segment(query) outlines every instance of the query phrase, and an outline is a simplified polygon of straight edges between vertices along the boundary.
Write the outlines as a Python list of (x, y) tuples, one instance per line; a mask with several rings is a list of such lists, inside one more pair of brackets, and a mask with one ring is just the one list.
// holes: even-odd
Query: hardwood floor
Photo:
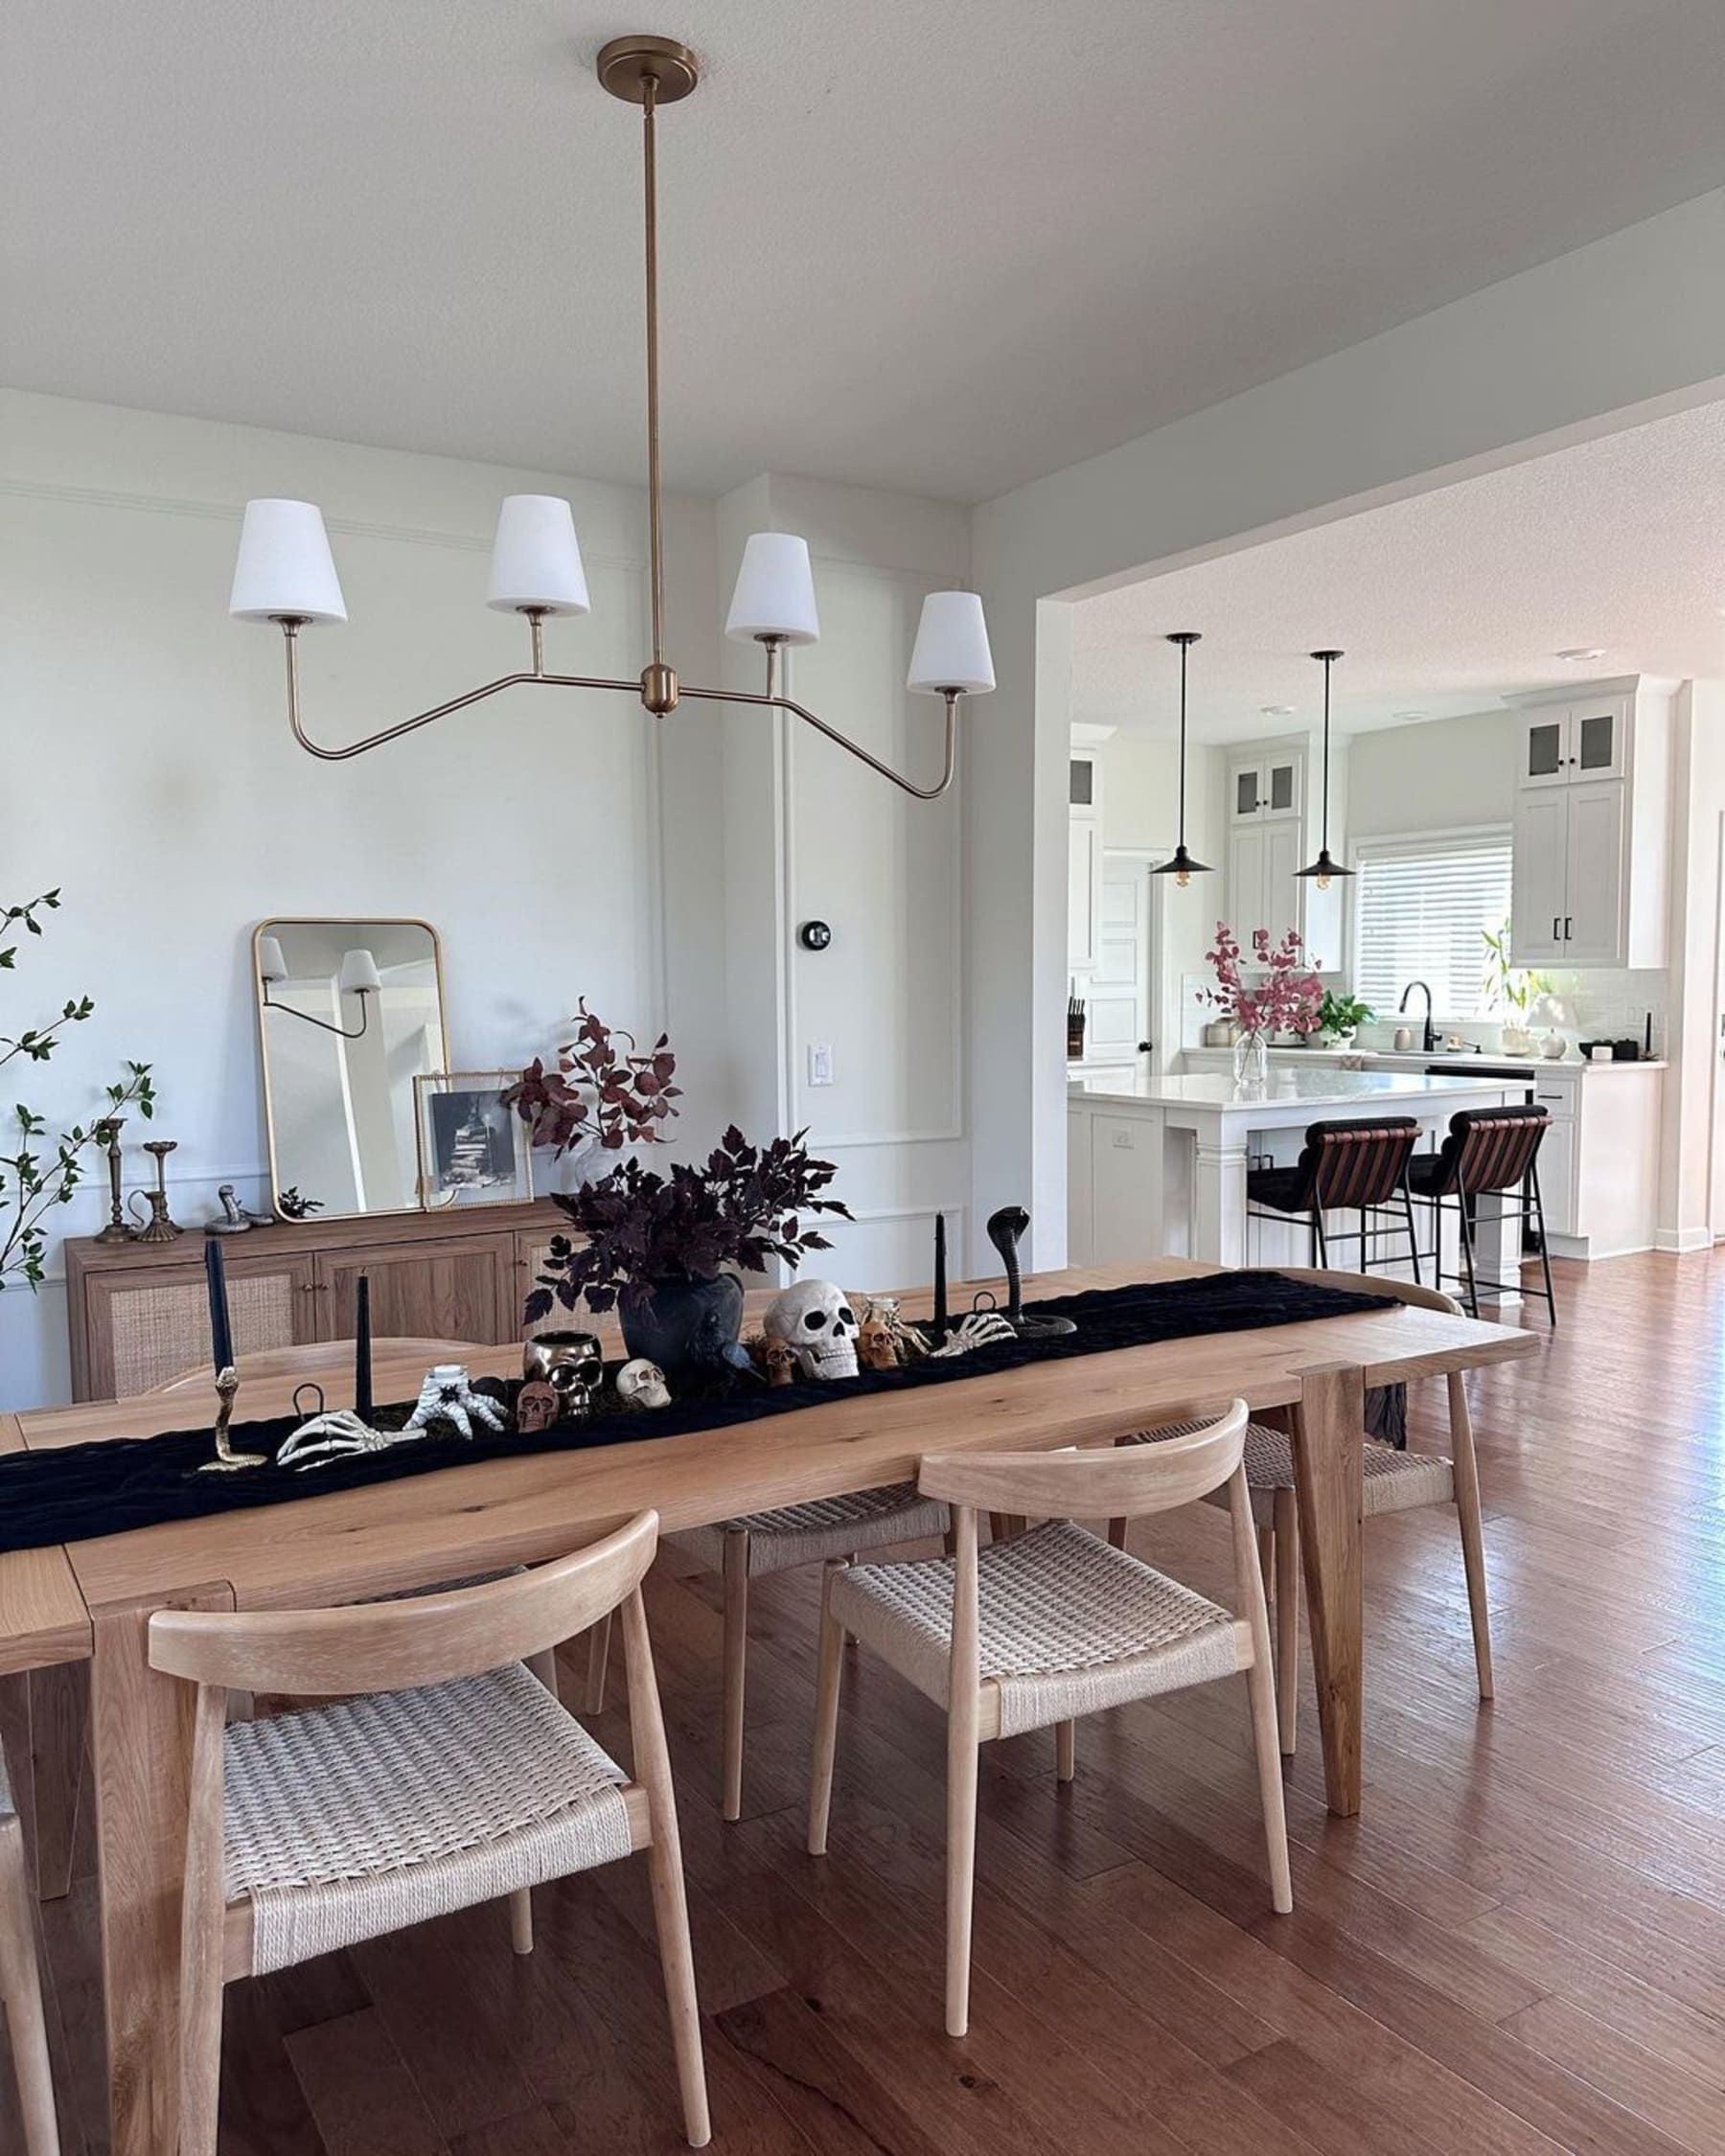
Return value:
[[(1326, 1814), (1308, 1683), (1288, 1792), (1297, 1911), (1270, 1914), (1243, 1685), (1179, 1695), (1080, 1725), (1076, 1782), (1056, 1788), (1052, 1732), (984, 1748), (972, 2034), (956, 2043), (941, 2034), (944, 1728), (936, 1710), (862, 1654), (847, 1671), (829, 1859), (801, 1853), (818, 1572), (761, 1580), (754, 1591), (745, 1818), (719, 1823), (720, 1582), (662, 1563), (648, 1591), (680, 1799), (717, 2147), (755, 2156), (1180, 2156), (1718, 2151), (1725, 2129), (1725, 1254), (1559, 1268), (1563, 1328), (1544, 1353), (1474, 1381), (1497, 1660), (1497, 1703), (1479, 1709), (1455, 1517), (1438, 1509), (1368, 1523), (1367, 1791), (1360, 1820)], [(537, 1895), (539, 1951), (517, 1961), (504, 1909), (482, 1910), (229, 1991), (223, 2105), (223, 2156), (550, 2156), (554, 2150), (670, 2151), (681, 2145), (644, 1866), (617, 1866)], [(42, 1912), (67, 2156), (101, 2151), (103, 2089), (87, 1823), (71, 1895)], [(1139, 1532), (1135, 1545), (1204, 1591), (1227, 1593), (1227, 1517), (1202, 1505)], [(0, 2071), (0, 2151), (21, 2145), (10, 2082)], [(1414, 1403), (1415, 1442), (1440, 1428), (1440, 1385)], [(615, 1703), (599, 1733), (622, 1747)]]

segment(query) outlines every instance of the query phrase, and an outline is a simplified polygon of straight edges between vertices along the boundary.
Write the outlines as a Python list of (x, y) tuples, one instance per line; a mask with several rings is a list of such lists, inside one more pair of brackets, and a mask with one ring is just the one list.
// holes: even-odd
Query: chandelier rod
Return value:
[(646, 305), (645, 309), (650, 570), (653, 663), (656, 668), (663, 665), (663, 571), (659, 380), (656, 134), (656, 126), (657, 73), (648, 66), (642, 82)]

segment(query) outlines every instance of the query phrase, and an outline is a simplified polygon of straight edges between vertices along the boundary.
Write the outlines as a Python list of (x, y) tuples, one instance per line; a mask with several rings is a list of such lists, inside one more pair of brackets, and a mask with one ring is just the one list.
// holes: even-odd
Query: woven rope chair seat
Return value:
[(748, 1573), (752, 1577), (908, 1542), (945, 1535), (949, 1520), (945, 1504), (921, 1498), (913, 1481), (907, 1481), (738, 1517), (724, 1523), (667, 1535), (666, 1541), (689, 1552), (710, 1570), (722, 1571), (726, 1533), (742, 1530), (749, 1534)]
[[(1230, 1674), (1240, 1667), (1234, 1617), (1228, 1612), (1070, 1521), (1048, 1521), (1018, 1538), (984, 1548), (978, 1558), (979, 1675), (1000, 1686), (1000, 1732), (1004, 1736)], [(838, 1620), (934, 1702), (947, 1704), (955, 1562), (940, 1559), (851, 1568), (832, 1577), (832, 1609)]]
[(525, 1667), (518, 1663), (472, 1678), (423, 1688), (384, 1693), (229, 1728), (225, 1736), (227, 1899), (254, 1905), (253, 1969), (260, 1974), (627, 1855), (633, 1847), (620, 1769)]
[[(1448, 1456), (1401, 1451), (1369, 1438), (1363, 1438), (1363, 1511), (1366, 1516), (1455, 1502), (1454, 1466)], [(1295, 1488), (1292, 1444), (1288, 1434), (1250, 1421), (1246, 1433), (1244, 1462), (1255, 1521), (1270, 1525), (1275, 1492)], [(1208, 1427), (1199, 1421), (1178, 1423), (1133, 1434), (1126, 1442), (1139, 1444), (1162, 1442)], [(1211, 1493), (1210, 1502), (1226, 1502), (1226, 1492)]]

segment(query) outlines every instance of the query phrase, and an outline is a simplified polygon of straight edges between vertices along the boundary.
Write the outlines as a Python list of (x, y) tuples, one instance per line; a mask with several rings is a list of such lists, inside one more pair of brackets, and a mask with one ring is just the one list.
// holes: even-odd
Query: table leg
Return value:
[(42, 1901), (63, 1898), (70, 1891), (75, 1833), (82, 1783), (88, 1711), (88, 1672), (86, 1664), (64, 1664), (33, 1672), (30, 1680), (31, 1751), (35, 1795), (37, 1891)]
[[(164, 2156), (177, 2146), (180, 1911), (196, 1687), (151, 1670), (147, 1655), (150, 1606), (93, 1611), (92, 1738), (102, 1898), (102, 1952), (108, 2046), (112, 2156)], [(231, 1610), (232, 1590), (220, 1585), (164, 1595), (157, 1606)]]
[(1298, 1508), (1328, 1806), (1339, 1817), (1357, 1814), (1361, 1800), (1363, 1680), (1363, 1568), (1362, 1564), (1364, 1373), (1357, 1365), (1328, 1365), (1300, 1372), (1301, 1396), (1291, 1421)]
[(1194, 1168), (1194, 1224), (1192, 1256), (1196, 1260), (1238, 1267), (1247, 1263), (1247, 1186), (1248, 1156), (1245, 1142), (1236, 1142), (1200, 1131), (1196, 1139)]

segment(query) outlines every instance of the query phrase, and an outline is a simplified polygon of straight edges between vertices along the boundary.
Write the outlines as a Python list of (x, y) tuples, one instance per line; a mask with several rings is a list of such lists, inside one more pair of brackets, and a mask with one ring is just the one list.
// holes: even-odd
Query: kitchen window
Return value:
[(1385, 1018), (1393, 1013), (1406, 983), (1416, 978), (1430, 984), (1436, 1017), (1451, 1021), (1484, 1018), (1485, 930), (1498, 931), (1508, 919), (1511, 904), (1511, 842), (1506, 829), (1484, 832), (1364, 841), (1356, 849), (1354, 992)]

